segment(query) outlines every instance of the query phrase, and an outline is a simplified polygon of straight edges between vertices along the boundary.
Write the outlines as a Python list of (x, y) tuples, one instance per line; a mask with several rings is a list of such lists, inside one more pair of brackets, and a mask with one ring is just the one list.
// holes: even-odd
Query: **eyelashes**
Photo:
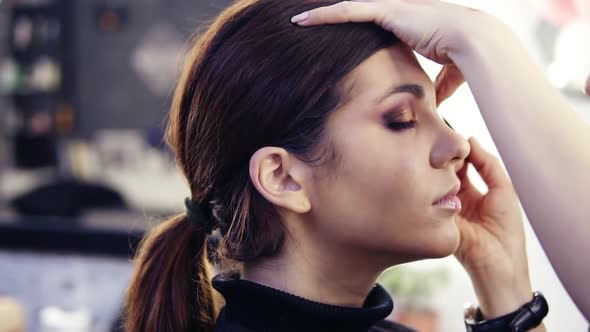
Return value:
[(454, 129), (448, 121), (443, 117), (444, 118), (442, 118), (446, 125), (450, 128), (454, 130)]
[[(383, 114), (383, 120), (386, 127), (392, 130), (397, 131), (401, 131), (414, 128), (417, 126), (417, 122), (414, 117), (414, 112), (407, 110), (403, 110), (399, 111), (389, 111)], [(441, 116), (440, 118), (450, 129), (455, 130), (451, 125), (445, 118)]]
[(411, 121), (399, 122), (389, 122), (387, 123), (387, 127), (395, 131), (400, 131), (408, 129), (415, 128), (417, 124), (418, 123), (414, 120), (409, 120)]
[(388, 128), (395, 131), (401, 131), (413, 128), (415, 128), (418, 122), (414, 119), (413, 112), (406, 110), (402, 110), (400, 111), (390, 111), (383, 114), (383, 119), (386, 126)]

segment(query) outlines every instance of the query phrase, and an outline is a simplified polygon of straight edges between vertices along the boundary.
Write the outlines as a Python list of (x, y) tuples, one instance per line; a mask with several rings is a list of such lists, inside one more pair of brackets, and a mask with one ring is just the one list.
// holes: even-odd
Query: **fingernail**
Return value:
[(291, 19), (291, 23), (300, 23), (306, 20), (309, 16), (309, 12), (305, 12), (303, 13), (302, 13), (292, 17)]

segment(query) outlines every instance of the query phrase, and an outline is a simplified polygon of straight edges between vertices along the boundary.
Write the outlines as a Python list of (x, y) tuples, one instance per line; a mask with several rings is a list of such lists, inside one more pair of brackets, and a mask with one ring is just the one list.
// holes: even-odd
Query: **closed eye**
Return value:
[(387, 127), (395, 131), (401, 131), (407, 129), (415, 128), (417, 124), (418, 123), (414, 120), (410, 120), (412, 121), (402, 122), (391, 122), (387, 124)]
[(415, 128), (417, 124), (417, 122), (414, 117), (413, 112), (409, 110), (404, 109), (402, 110), (385, 112), (383, 115), (383, 120), (386, 126), (390, 129), (396, 131), (400, 131), (408, 129)]

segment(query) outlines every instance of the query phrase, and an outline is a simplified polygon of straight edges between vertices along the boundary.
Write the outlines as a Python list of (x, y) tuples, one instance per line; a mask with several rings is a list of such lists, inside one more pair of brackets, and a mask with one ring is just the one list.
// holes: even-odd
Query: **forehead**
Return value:
[(423, 86), (425, 91), (425, 97), (428, 99), (434, 96), (433, 84), (420, 65), (416, 57), (411, 49), (403, 44), (399, 44), (379, 51), (357, 66), (343, 81), (343, 91), (345, 91), (347, 100), (373, 98), (381, 94), (385, 93), (390, 89), (398, 85), (407, 84), (417, 84)]

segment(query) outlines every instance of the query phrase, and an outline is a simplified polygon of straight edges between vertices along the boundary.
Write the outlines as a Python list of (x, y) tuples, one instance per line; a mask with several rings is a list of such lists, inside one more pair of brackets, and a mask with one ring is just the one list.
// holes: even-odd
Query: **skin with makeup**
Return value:
[[(492, 16), (479, 11), (435, 0), (408, 1), (404, 0), (367, 0), (363, 1), (347, 1), (330, 6), (315, 9), (294, 17), (293, 21), (302, 26), (351, 22), (372, 22), (395, 34), (415, 51), (428, 58), (444, 65), (435, 83), (438, 104), (451, 95), (464, 81), (468, 83), (488, 128), (504, 161), (528, 217), (552, 264), (570, 295), (586, 318), (590, 320), (590, 290), (584, 277), (590, 274), (590, 264), (582, 264), (570, 255), (576, 252), (590, 252), (590, 224), (590, 205), (579, 200), (590, 196), (590, 177), (586, 175), (590, 166), (590, 151), (584, 142), (590, 142), (590, 128), (549, 83), (514, 34), (501, 22)], [(472, 276), (477, 290), (479, 267), (474, 270), (468, 264), (464, 264)], [(472, 239), (468, 232), (461, 232), (461, 245), (457, 255), (460, 259), (464, 239)], [(507, 233), (510, 243), (520, 241), (519, 237)], [(590, 76), (586, 84), (586, 93), (590, 95)], [(492, 255), (494, 261), (511, 258)]]
[[(471, 276), (484, 317), (491, 318), (511, 312), (531, 299), (532, 292), (529, 279), (522, 221), (517, 197), (499, 162), (473, 139), (468, 141), (447, 126), (436, 112), (436, 95), (433, 83), (422, 69), (410, 48), (406, 46), (396, 46), (378, 52), (356, 68), (347, 79), (345, 91), (349, 91), (348, 101), (328, 120), (327, 129), (331, 143), (339, 155), (337, 166), (330, 164), (316, 169), (297, 161), (280, 149), (264, 148), (257, 151), (250, 161), (251, 179), (260, 193), (275, 205), (283, 208), (285, 223), (293, 237), (281, 254), (245, 265), (243, 278), (320, 302), (344, 305), (360, 305), (379, 274), (389, 266), (426, 258), (444, 257), (455, 253)], [(467, 163), (472, 163), (487, 183), (489, 190), (484, 196), (472, 186), (465, 174)], [(331, 261), (345, 262), (335, 268)], [(291, 188), (290, 192), (283, 192), (280, 188)]]

